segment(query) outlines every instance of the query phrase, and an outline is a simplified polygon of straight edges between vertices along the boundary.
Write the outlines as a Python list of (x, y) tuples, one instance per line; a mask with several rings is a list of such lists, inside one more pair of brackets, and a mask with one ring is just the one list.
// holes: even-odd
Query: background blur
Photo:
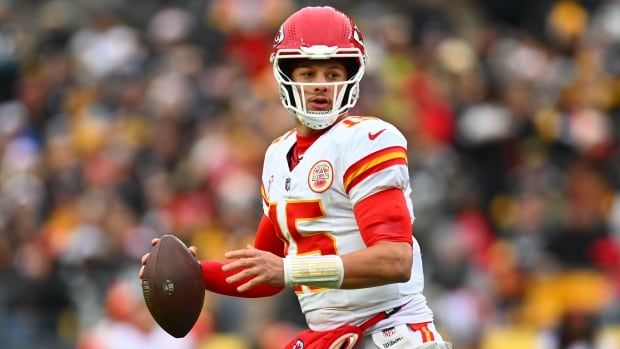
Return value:
[[(259, 179), (263, 153), (270, 141), (294, 125), (281, 106), (268, 58), (274, 35), (283, 19), (301, 6), (324, 4), (314, 1), (274, 0), (0, 0), (0, 317), (0, 346), (10, 349), (67, 348), (90, 349), (156, 348), (169, 349), (279, 349), (304, 323), (292, 291), (270, 299), (247, 300), (207, 294), (204, 311), (194, 331), (184, 340), (175, 340), (154, 324), (144, 305), (137, 277), (140, 256), (149, 250), (151, 238), (170, 232), (198, 247), (201, 258), (222, 259), (224, 251), (251, 242), (260, 211)], [(355, 114), (378, 116), (396, 124), (408, 138), (417, 236), (423, 248), (427, 296), (443, 334), (459, 349), (620, 348), (620, 0), (468, 0), (344, 1), (329, 2), (355, 19), (365, 37), (370, 61)]]

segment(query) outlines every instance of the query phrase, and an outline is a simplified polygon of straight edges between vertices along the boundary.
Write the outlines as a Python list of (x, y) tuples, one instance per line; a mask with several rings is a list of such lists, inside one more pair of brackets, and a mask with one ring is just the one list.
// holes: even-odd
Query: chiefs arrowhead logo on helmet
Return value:
[(361, 33), (358, 28), (357, 25), (354, 25), (353, 36), (352, 36), (354, 40), (358, 43), (360, 47), (364, 48), (364, 45)]
[(281, 44), (284, 39), (284, 25), (281, 25), (277, 34), (274, 40), (274, 48)]

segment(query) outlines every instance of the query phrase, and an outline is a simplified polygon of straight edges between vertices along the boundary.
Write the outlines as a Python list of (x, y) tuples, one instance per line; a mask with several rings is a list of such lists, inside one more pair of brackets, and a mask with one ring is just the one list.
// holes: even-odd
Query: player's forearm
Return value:
[(341, 256), (344, 268), (344, 277), (341, 288), (346, 289), (370, 287), (391, 283), (407, 282), (411, 277), (412, 265), (412, 250), (411, 245), (405, 242), (391, 242), (385, 241), (376, 244), (364, 250)]
[(255, 298), (272, 296), (280, 292), (285, 287), (279, 286), (273, 286), (265, 284), (259, 285), (245, 292), (239, 292), (236, 288), (248, 280), (243, 280), (230, 284), (226, 282), (226, 278), (238, 272), (238, 270), (226, 272), (222, 270), (223, 263), (212, 261), (204, 261), (200, 261), (206, 290), (217, 293), (230, 296), (249, 298)]

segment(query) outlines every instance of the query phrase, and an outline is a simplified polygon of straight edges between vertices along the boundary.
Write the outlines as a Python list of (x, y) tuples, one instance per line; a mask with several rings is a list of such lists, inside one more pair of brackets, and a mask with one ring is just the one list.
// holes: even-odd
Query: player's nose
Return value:
[(324, 85), (317, 85), (315, 86), (314, 87), (314, 92), (326, 92), (328, 90), (328, 86)]
[(313, 82), (318, 84), (314, 86), (314, 91), (317, 92), (326, 92), (329, 88), (328, 84), (324, 85), (320, 85), (323, 83), (328, 83), (329, 80), (325, 72), (319, 72), (316, 76)]

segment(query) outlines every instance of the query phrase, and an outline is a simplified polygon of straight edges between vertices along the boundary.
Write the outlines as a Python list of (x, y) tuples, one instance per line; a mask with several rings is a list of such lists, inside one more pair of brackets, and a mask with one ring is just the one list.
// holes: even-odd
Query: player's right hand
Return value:
[[(141, 261), (142, 266), (141, 267), (139, 271), (139, 278), (142, 279), (144, 275), (144, 269), (148, 259), (149, 255), (149, 253), (147, 253), (142, 256)], [(197, 257), (197, 247), (191, 245), (188, 249), (192, 254), (195, 257)], [(151, 241), (151, 246), (155, 246), (160, 240), (159, 238), (153, 238)]]
[(249, 244), (245, 249), (226, 252), (225, 257), (232, 260), (223, 266), (222, 270), (226, 272), (240, 270), (227, 278), (226, 282), (230, 283), (245, 282), (236, 288), (240, 292), (244, 292), (260, 284), (267, 284), (277, 286), (283, 286), (285, 281), (284, 277), (283, 258), (277, 256), (270, 252), (257, 249)]

